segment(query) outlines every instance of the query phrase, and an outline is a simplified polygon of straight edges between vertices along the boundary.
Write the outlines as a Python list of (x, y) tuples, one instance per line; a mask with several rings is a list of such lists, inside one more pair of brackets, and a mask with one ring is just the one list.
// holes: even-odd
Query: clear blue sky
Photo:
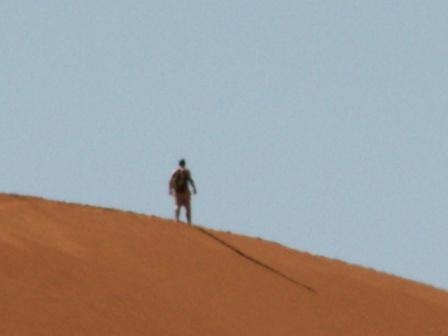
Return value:
[(448, 189), (447, 185), (448, 161), (448, 1), (193, 1), (125, 1), (111, 0), (81, 1), (33, 1), (1, 0), (0, 5), (0, 190), (148, 213), (171, 218), (173, 204), (167, 192), (167, 179), (181, 157), (186, 157), (200, 192), (194, 199), (194, 219), (198, 224), (276, 241), (294, 248), (371, 267), (448, 289)]

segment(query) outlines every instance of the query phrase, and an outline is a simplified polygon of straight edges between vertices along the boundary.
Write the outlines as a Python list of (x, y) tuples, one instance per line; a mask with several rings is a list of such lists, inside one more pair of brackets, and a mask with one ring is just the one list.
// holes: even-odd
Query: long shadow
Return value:
[(242, 251), (226, 242), (210, 232), (205, 229), (201, 227), (195, 227), (197, 230), (220, 243), (242, 257), (269, 271), (283, 278), (292, 283), (305, 289), (310, 292), (317, 294), (315, 289), (296, 280), (283, 273), (268, 265), (248, 255)]

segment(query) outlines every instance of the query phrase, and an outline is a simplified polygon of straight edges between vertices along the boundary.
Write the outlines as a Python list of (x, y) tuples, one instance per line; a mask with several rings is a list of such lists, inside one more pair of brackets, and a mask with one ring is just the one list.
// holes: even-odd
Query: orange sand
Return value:
[(195, 335), (271, 335), (300, 335), (413, 336), (448, 335), (448, 293), (420, 284), (363, 268), (292, 250), (271, 242), (193, 227), (162, 219), (113, 210), (41, 200), (36, 198), (0, 195), (0, 335), (59, 335), (121, 335)]

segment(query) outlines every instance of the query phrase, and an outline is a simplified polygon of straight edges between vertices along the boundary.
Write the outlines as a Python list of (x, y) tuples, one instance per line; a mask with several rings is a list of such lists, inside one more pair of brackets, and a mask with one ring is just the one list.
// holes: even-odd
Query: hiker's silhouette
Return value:
[(174, 196), (175, 200), (175, 218), (179, 222), (180, 212), (183, 206), (186, 210), (187, 223), (191, 224), (191, 198), (190, 185), (192, 188), (195, 195), (197, 192), (195, 184), (191, 174), (190, 170), (186, 168), (186, 162), (184, 159), (180, 159), (178, 168), (173, 172), (169, 181), (169, 194)]

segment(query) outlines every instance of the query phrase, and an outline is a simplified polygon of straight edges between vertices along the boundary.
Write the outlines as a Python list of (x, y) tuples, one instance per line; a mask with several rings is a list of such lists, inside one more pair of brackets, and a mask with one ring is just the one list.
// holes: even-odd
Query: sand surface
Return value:
[(356, 266), (292, 250), (271, 242), (186, 225), (154, 217), (107, 209), (48, 201), (36, 198), (0, 195), (0, 335), (77, 335), (161, 335), (214, 335), (291, 335), (422, 336), (448, 336), (448, 293), (428, 286)]

